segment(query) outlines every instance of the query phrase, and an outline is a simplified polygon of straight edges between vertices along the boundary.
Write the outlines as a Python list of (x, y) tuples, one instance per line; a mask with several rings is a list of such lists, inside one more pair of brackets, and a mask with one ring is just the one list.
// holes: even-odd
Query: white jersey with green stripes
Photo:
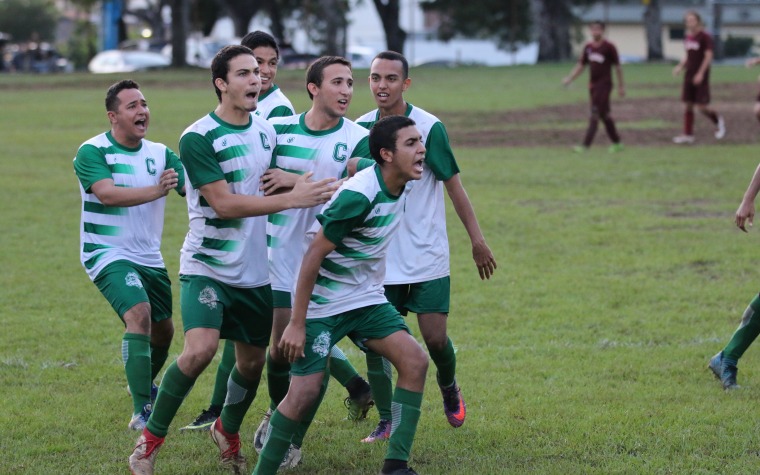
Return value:
[(407, 196), (395, 196), (389, 193), (381, 176), (379, 166), (375, 165), (360, 172), (343, 184), (317, 217), (325, 237), (337, 246), (322, 262), (307, 312), (307, 318), (324, 318), (358, 308), (385, 303), (384, 283), (386, 256), (392, 235), (398, 230)]
[(277, 117), (283, 117), (295, 115), (295, 110), (292, 104), (277, 85), (274, 85), (267, 91), (259, 96), (257, 108), (255, 114), (266, 119)]
[(117, 260), (128, 260), (139, 265), (161, 268), (165, 267), (160, 250), (164, 218), (165, 197), (140, 205), (128, 207), (104, 206), (90, 188), (93, 184), (104, 179), (112, 179), (116, 186), (133, 188), (153, 186), (157, 185), (165, 169), (174, 169), (180, 176), (178, 190), (184, 186), (184, 174), (182, 165), (175, 153), (164, 145), (143, 139), (137, 148), (129, 148), (117, 143), (109, 131), (82, 143), (72, 164), (79, 181), (82, 203), (82, 210), (80, 224), (80, 259), (90, 278), (94, 279), (106, 265)]
[[(369, 157), (368, 139), (368, 131), (348, 119), (341, 119), (337, 125), (331, 129), (320, 131), (310, 130), (305, 123), (305, 113), (297, 116), (270, 119), (277, 135), (277, 144), (271, 166), (301, 175), (307, 172), (313, 172), (312, 179), (316, 181), (326, 178), (338, 179), (345, 176), (348, 157)], [(273, 290), (293, 293), (300, 264), (308, 245), (306, 234), (315, 221), (316, 216), (322, 206), (303, 209), (289, 209), (269, 216), (267, 228), (270, 269)]]
[[(443, 182), (458, 174), (459, 170), (451, 148), (446, 130), (437, 117), (408, 103), (405, 115), (414, 120), (421, 133), (426, 150), (422, 179), (408, 182), (406, 186), (407, 202), (398, 235), (390, 243), (385, 283), (389, 285), (425, 282), (450, 275), (449, 249), (447, 236)], [(374, 110), (357, 119), (357, 123), (370, 129), (379, 118), (379, 110)]]
[(266, 241), (266, 216), (235, 219), (221, 219), (199, 192), (200, 186), (224, 179), (232, 193), (261, 196), (260, 179), (270, 164), (275, 143), (274, 129), (267, 121), (251, 113), (249, 125), (237, 126), (224, 122), (212, 112), (187, 128), (180, 137), (180, 153), (190, 185), (187, 192), (189, 220), (189, 230), (181, 250), (180, 274), (207, 276), (234, 287), (250, 288), (265, 285), (269, 282)]

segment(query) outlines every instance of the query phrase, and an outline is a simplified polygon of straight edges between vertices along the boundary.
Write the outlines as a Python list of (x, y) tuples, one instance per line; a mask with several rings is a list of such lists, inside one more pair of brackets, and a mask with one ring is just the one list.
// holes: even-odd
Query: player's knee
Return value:
[(288, 363), (288, 361), (283, 352), (279, 349), (277, 345), (273, 342), (273, 344), (269, 346), (269, 355), (272, 362), (279, 364), (283, 364)]
[(128, 333), (134, 333), (146, 335), (149, 335), (151, 331), (151, 306), (146, 302), (142, 302), (135, 305), (131, 308), (122, 316)]
[(197, 376), (209, 365), (216, 353), (216, 348), (204, 347), (187, 348), (187, 346), (180, 357), (182, 362), (181, 367), (183, 371), (187, 371), (188, 375)]
[(241, 375), (242, 375), (247, 379), (252, 380), (259, 379), (261, 376), (266, 362), (263, 351), (260, 355), (246, 354), (243, 358), (239, 358), (236, 360), (236, 364)]
[(440, 352), (445, 350), (448, 345), (448, 339), (447, 335), (444, 331), (442, 334), (437, 334), (425, 339), (425, 343), (430, 352)]

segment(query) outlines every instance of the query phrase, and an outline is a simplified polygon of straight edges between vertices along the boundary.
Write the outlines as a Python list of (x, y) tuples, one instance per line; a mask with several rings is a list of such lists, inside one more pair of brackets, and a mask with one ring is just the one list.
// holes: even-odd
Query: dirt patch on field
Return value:
[[(440, 113), (439, 117), (446, 124), (453, 145), (464, 147), (522, 146), (572, 146), (580, 143), (585, 133), (589, 111), (589, 103), (579, 103), (487, 114)], [(680, 89), (670, 87), (663, 96), (651, 98), (621, 99), (613, 95), (612, 114), (624, 143), (640, 146), (672, 144), (672, 137), (682, 132), (683, 106), (680, 100)], [(712, 105), (725, 119), (727, 126), (727, 134), (721, 142), (736, 144), (758, 143), (760, 139), (760, 125), (753, 115), (753, 108), (757, 94), (757, 86), (753, 84), (722, 84), (712, 88)], [(694, 132), (699, 144), (713, 144), (719, 142), (714, 137), (714, 125), (706, 118), (697, 112)], [(610, 142), (601, 123), (593, 145), (606, 147)], [(656, 86), (638, 85), (637, 89), (664, 89)]]

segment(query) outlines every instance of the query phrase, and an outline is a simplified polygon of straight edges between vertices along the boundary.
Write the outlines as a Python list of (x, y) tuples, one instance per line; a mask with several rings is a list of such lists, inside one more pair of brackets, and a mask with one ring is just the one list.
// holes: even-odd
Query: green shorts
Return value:
[(402, 315), (406, 316), (409, 311), (417, 314), (432, 313), (439, 313), (448, 314), (450, 305), (450, 276), (418, 283), (410, 284), (397, 284), (385, 286), (385, 294), (388, 299), (397, 309)]
[(292, 308), (292, 304), (291, 293), (283, 291), (274, 290), (272, 291), (273, 301), (273, 307), (278, 308)]
[(145, 302), (149, 303), (151, 308), (151, 320), (156, 322), (171, 318), (172, 314), (172, 302), (171, 283), (165, 268), (158, 268), (142, 266), (126, 260), (117, 260), (104, 267), (94, 280), (94, 283), (122, 320), (126, 312), (137, 304)]
[(220, 330), (220, 339), (239, 341), (259, 347), (268, 347), (272, 325), (272, 294), (270, 285), (253, 288), (244, 288), (234, 287), (205, 276), (195, 275), (180, 275), (180, 299), (184, 332), (197, 328), (211, 328)]
[(344, 337), (348, 336), (360, 348), (366, 352), (365, 341), (372, 339), (381, 339), (399, 331), (410, 332), (403, 319), (390, 303), (386, 303), (355, 309), (326, 318), (312, 319), (306, 319), (306, 340), (304, 349), (305, 357), (296, 360), (291, 366), (291, 374), (303, 376), (324, 371), (327, 365), (331, 348)]

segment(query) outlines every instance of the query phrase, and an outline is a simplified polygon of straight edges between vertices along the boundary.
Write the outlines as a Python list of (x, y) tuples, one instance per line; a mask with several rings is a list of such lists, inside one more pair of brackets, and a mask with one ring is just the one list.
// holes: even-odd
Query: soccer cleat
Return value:
[(672, 138), (673, 142), (677, 144), (691, 144), (695, 142), (695, 139), (693, 135), (679, 135)]
[(574, 153), (581, 154), (585, 153), (588, 151), (588, 147), (578, 145), (573, 147), (572, 150)]
[(380, 475), (418, 475), (416, 471), (415, 471), (410, 467), (406, 467), (404, 468), (393, 470), (394, 471), (388, 473), (380, 471)]
[(257, 453), (261, 453), (261, 452), (266, 441), (266, 438), (269, 426), (269, 421), (272, 414), (272, 410), (268, 409), (264, 415), (264, 416), (256, 431), (255, 431), (253, 444), (254, 448)]
[(360, 441), (366, 443), (372, 443), (378, 441), (386, 440), (390, 438), (391, 428), (391, 421), (386, 419), (381, 419), (378, 424), (376, 428), (372, 431), (370, 435)]
[(133, 415), (128, 425), (129, 429), (137, 431), (141, 431), (145, 428), (152, 411), (152, 405), (147, 403), (139, 413)]
[(439, 386), (442, 394), (443, 400), (444, 411), (450, 425), (455, 428), (462, 426), (465, 420), (466, 414), (466, 405), (460, 390), (455, 381), (451, 386), (445, 388)]
[(355, 398), (347, 397), (344, 401), (345, 406), (348, 410), (348, 419), (354, 421), (365, 419), (370, 408), (374, 406), (371, 390), (368, 389)]
[(210, 428), (210, 434), (212, 439), (220, 450), (220, 462), (222, 466), (230, 470), (230, 472), (236, 475), (247, 475), (247, 463), (245, 457), (240, 452), (241, 443), (240, 442), (239, 434), (228, 434), (224, 432), (221, 423), (221, 418), (217, 418)]
[(294, 468), (301, 462), (302, 458), (301, 448), (293, 444), (291, 444), (288, 449), (288, 450), (279, 467), (279, 468), (283, 469), (287, 469)]
[(717, 379), (720, 380), (722, 371), (721, 371), (723, 356), (723, 352), (721, 351), (710, 359), (709, 362), (708, 367), (712, 372)]
[(715, 138), (719, 140), (725, 137), (726, 131), (724, 118), (722, 116), (718, 116), (718, 121), (716, 125), (715, 136)]
[(625, 148), (623, 144), (621, 143), (615, 143), (611, 145), (610, 145), (608, 149), (609, 154), (610, 153), (615, 153), (622, 152)]
[(180, 431), (206, 431), (210, 429), (219, 416), (219, 412), (218, 412), (210, 408), (207, 410), (203, 410), (199, 416), (191, 423), (181, 428), (180, 427)]
[(153, 475), (154, 469), (155, 458), (165, 438), (157, 437), (145, 429), (137, 440), (135, 447), (129, 458), (129, 465), (132, 475)]
[(736, 366), (732, 364), (728, 364), (724, 362), (722, 365), (721, 382), (724, 390), (728, 390), (739, 389), (740, 387), (737, 383), (737, 374), (738, 370)]

